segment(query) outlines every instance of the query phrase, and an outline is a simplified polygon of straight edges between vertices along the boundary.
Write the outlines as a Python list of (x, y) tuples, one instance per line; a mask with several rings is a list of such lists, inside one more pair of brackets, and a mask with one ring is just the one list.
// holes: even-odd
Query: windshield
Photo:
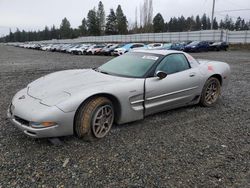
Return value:
[(98, 68), (97, 70), (104, 73), (111, 74), (128, 77), (135, 77), (139, 78), (144, 76), (151, 67), (158, 59), (161, 56), (159, 55), (144, 53), (139, 53), (131, 52), (129, 53), (128, 53), (113, 59)]
[(193, 42), (192, 42), (188, 45), (192, 46), (190, 45), (195, 45), (199, 44), (199, 41), (195, 41)]

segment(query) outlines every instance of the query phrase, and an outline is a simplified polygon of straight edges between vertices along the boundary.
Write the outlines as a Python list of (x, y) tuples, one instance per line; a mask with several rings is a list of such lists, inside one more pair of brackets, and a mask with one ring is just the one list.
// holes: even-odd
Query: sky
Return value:
[[(9, 33), (9, 29), (15, 31), (17, 27), (21, 30), (43, 30), (46, 25), (50, 27), (54, 24), (58, 28), (62, 20), (65, 16), (70, 22), (72, 27), (75, 28), (81, 24), (81, 20), (86, 17), (89, 10), (98, 5), (99, 0), (0, 0), (0, 37)], [(212, 0), (153, 0), (153, 5), (154, 15), (160, 12), (165, 20), (165, 21), (169, 21), (170, 17), (177, 17), (182, 15), (186, 17), (188, 16), (206, 13), (207, 15), (211, 16), (212, 4)], [(216, 0), (215, 11), (215, 15), (219, 20), (225, 17), (226, 13), (235, 20), (239, 15), (246, 20), (250, 20), (250, 4), (250, 0)], [(138, 6), (138, 22), (139, 20), (139, 8), (143, 1), (144, 0), (102, 0), (107, 15), (111, 7), (115, 9), (119, 3), (128, 19), (129, 23), (135, 22), (135, 10)], [(241, 11), (219, 12), (226, 10), (235, 10), (238, 9), (249, 9), (249, 10)]]

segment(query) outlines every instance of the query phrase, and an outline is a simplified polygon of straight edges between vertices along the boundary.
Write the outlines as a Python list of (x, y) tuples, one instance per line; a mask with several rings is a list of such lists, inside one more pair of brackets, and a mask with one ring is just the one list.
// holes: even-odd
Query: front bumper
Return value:
[(184, 51), (187, 52), (196, 52), (197, 50), (197, 48), (185, 48)]
[[(73, 131), (74, 113), (66, 113), (54, 106), (50, 107), (40, 104), (40, 101), (29, 96), (22, 90), (13, 98), (12, 103), (8, 109), (7, 115), (11, 123), (19, 129), (25, 134), (29, 136), (34, 138), (57, 137), (69, 135), (73, 135)], [(58, 123), (54, 126), (50, 127), (38, 128), (34, 128), (29, 125), (29, 122), (44, 122), (46, 121), (52, 121)], [(19, 99), (20, 95), (26, 97), (23, 99)]]
[(124, 54), (126, 52), (120, 51), (114, 51), (113, 54), (117, 56), (120, 56)]

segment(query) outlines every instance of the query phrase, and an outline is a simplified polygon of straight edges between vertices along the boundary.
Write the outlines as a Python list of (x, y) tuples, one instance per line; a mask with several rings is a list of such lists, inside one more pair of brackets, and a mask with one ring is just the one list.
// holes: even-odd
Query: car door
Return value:
[(190, 102), (199, 95), (200, 89), (200, 82), (201, 76), (198, 68), (194, 67), (192, 68), (184, 54), (180, 53), (172, 54), (165, 57), (160, 63), (157, 67), (155, 71), (155, 76), (157, 71), (162, 71), (168, 74), (166, 78), (160, 79), (156, 76), (146, 79), (145, 86), (145, 115), (147, 115), (158, 112), (177, 107), (182, 106)]

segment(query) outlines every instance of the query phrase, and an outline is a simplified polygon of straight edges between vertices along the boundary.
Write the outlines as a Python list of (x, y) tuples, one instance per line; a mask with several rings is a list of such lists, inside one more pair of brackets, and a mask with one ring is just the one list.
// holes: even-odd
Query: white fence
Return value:
[(225, 41), (231, 43), (250, 43), (250, 31), (238, 31), (218, 30), (201, 30), (201, 31), (179, 32), (157, 33), (144, 33), (140, 34), (122, 35), (97, 36), (80, 37), (75, 39), (72, 39), (43, 41), (41, 42), (48, 43), (87, 43), (112, 42), (166, 42), (189, 41), (193, 41), (197, 40), (199, 41), (203, 40), (210, 41)]

